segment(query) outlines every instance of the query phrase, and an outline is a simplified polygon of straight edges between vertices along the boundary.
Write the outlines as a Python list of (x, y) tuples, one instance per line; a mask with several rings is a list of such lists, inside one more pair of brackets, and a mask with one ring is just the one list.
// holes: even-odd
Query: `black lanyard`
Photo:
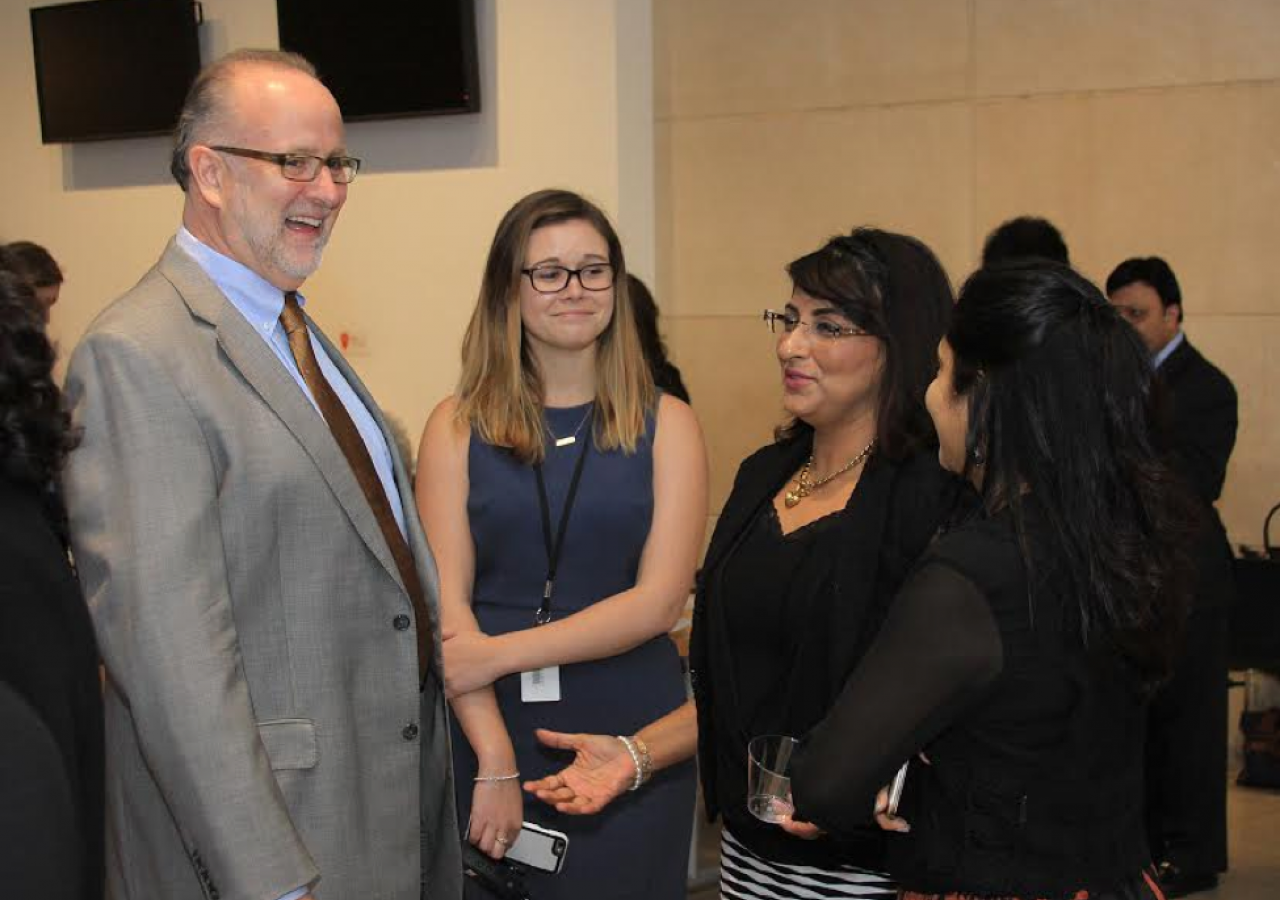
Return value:
[(549, 623), (553, 588), (559, 561), (563, 548), (569, 520), (589, 447), (592, 442), (591, 429), (588, 429), (575, 465), (562, 511), (556, 535), (553, 543), (551, 531), (549, 503), (541, 463), (534, 463), (534, 468), (540, 503), (542, 529), (548, 564), (542, 601), (535, 617), (535, 623), (539, 625)]

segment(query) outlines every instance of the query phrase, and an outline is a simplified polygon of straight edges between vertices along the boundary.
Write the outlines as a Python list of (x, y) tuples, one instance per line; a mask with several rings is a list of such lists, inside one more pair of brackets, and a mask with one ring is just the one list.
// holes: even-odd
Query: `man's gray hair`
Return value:
[(272, 66), (300, 71), (314, 78), (318, 77), (315, 67), (301, 55), (286, 51), (263, 49), (241, 49), (232, 52), (207, 65), (198, 73), (187, 94), (174, 133), (174, 147), (169, 170), (179, 186), (186, 192), (191, 176), (188, 155), (193, 145), (202, 142), (211, 125), (218, 124), (225, 112), (224, 90), (237, 66), (248, 64)]

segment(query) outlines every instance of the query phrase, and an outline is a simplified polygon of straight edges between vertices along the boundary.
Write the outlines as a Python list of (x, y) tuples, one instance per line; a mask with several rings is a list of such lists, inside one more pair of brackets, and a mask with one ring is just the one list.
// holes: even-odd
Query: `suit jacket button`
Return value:
[(410, 627), (411, 621), (408, 615), (401, 614), (394, 617), (393, 622), (393, 627), (398, 631), (405, 631)]
[(409, 723), (402, 729), (402, 737), (407, 741), (412, 741), (417, 738), (419, 731), (418, 725), (414, 723)]

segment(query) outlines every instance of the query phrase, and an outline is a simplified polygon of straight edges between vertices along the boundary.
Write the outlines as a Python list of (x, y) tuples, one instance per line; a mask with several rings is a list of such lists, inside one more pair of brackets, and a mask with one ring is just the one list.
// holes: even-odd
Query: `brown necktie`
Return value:
[(417, 625), (417, 649), (420, 678), (425, 681), (431, 649), (430, 617), (410, 549), (399, 528), (367, 448), (345, 407), (321, 372), (310, 341), (305, 319), (299, 306), (295, 292), (285, 292), (285, 306), (280, 317), (295, 361), (337, 443), (347, 460), (375, 516), (411, 599)]

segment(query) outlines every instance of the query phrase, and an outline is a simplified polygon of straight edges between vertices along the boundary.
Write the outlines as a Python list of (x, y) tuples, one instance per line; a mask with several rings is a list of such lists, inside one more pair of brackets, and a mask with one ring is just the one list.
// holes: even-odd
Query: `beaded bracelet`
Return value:
[(639, 789), (650, 777), (652, 773), (652, 761), (647, 747), (641, 738), (637, 736), (628, 737), (617, 734), (617, 739), (622, 743), (632, 759), (636, 772), (635, 777), (629, 791), (633, 792)]
[(514, 781), (520, 779), (520, 774), (518, 771), (513, 773), (505, 775), (483, 776), (476, 776), (473, 780), (478, 783)]
[(642, 774), (641, 784), (645, 783), (652, 777), (653, 767), (652, 759), (647, 744), (638, 734), (631, 737), (637, 749), (640, 759), (640, 770)]

